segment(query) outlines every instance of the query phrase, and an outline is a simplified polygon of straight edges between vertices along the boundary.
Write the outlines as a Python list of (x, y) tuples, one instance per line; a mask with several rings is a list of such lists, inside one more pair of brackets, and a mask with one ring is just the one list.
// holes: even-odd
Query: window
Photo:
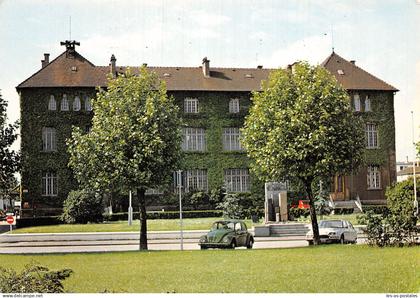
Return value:
[(239, 128), (224, 128), (223, 137), (223, 150), (227, 151), (231, 151), (242, 150), (242, 148), (240, 142), (240, 132)]
[(48, 152), (52, 151), (56, 151), (57, 147), (56, 142), (56, 132), (55, 128), (48, 127), (44, 127), (42, 130), (43, 152), (44, 151)]
[(194, 98), (186, 98), (184, 101), (184, 112), (187, 113), (198, 113), (198, 99)]
[(229, 104), (229, 113), (239, 113), (239, 99), (237, 98), (232, 98), (234, 99), (230, 99)]
[(380, 171), (378, 166), (368, 166), (367, 171), (367, 188), (370, 189), (380, 189), (381, 186)]
[(80, 111), (81, 107), (81, 105), (80, 98), (77, 96), (76, 96), (73, 103), (73, 110), (76, 111)]
[(366, 96), (365, 101), (365, 112), (371, 111), (371, 102), (369, 96)]
[(200, 190), (207, 191), (208, 188), (207, 171), (206, 169), (194, 169), (192, 170), (187, 170), (186, 173), (186, 189), (185, 187), (186, 192), (192, 191), (193, 190)]
[(224, 172), (225, 183), (227, 190), (227, 191), (234, 192), (245, 192), (249, 191), (250, 183), (249, 170), (247, 169), (225, 169)]
[(206, 149), (205, 134), (205, 130), (202, 128), (198, 128), (186, 127), (188, 128), (183, 128), (183, 138), (182, 149), (185, 151), (205, 151)]
[(366, 124), (366, 136), (367, 148), (378, 148), (378, 133), (377, 129), (376, 124), (375, 124), (370, 123)]
[(56, 101), (54, 95), (51, 95), (49, 101), (48, 106), (48, 110), (50, 110), (55, 111), (56, 109)]
[(354, 107), (355, 111), (360, 111), (361, 109), (360, 100), (360, 98), (359, 94), (355, 94), (354, 97)]
[(91, 99), (87, 97), (85, 97), (85, 110), (88, 111), (92, 111)]
[(63, 94), (63, 97), (61, 103), (61, 111), (69, 111), (69, 102), (67, 98), (67, 95), (65, 94)]
[(54, 173), (45, 173), (43, 177), (42, 178), (42, 195), (45, 196), (57, 196), (58, 194), (57, 179), (57, 175)]

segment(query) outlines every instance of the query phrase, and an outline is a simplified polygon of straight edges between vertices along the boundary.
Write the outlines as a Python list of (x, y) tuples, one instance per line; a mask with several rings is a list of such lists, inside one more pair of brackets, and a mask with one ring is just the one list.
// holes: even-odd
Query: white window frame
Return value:
[(353, 98), (355, 111), (360, 112), (361, 110), (360, 95), (356, 93)]
[(185, 151), (206, 151), (206, 146), (205, 129), (203, 128), (187, 127), (182, 129), (183, 135), (182, 149)]
[(199, 103), (197, 98), (185, 98), (184, 101), (184, 113), (193, 114), (195, 114), (199, 112)]
[(370, 190), (374, 190), (381, 189), (381, 172), (379, 166), (368, 166), (367, 171), (367, 189)]
[(69, 99), (68, 101), (67, 96), (68, 95), (64, 94), (63, 95), (60, 108), (61, 111), (69, 111)]
[(369, 96), (367, 95), (365, 98), (365, 112), (370, 112), (371, 110), (371, 101)]
[(79, 97), (77, 95), (74, 99), (73, 104), (73, 111), (80, 111), (81, 109), (81, 102)]
[(92, 105), (91, 100), (90, 98), (86, 96), (85, 99), (85, 110), (88, 111), (92, 111)]
[(52, 111), (56, 111), (57, 107), (56, 101), (54, 95), (50, 95), (50, 97), (48, 105), (48, 110)]
[(208, 182), (207, 169), (189, 169), (191, 170), (186, 170), (186, 183), (185, 188), (186, 192), (192, 191), (195, 190), (207, 191), (208, 189)]
[(229, 113), (234, 114), (239, 113), (240, 109), (239, 100), (238, 98), (232, 98), (231, 100), (230, 98), (229, 105)]
[(44, 152), (52, 152), (57, 151), (57, 150), (56, 129), (51, 127), (43, 127), (42, 130), (42, 138), (43, 146), (42, 148)]
[(45, 196), (54, 197), (58, 195), (58, 178), (56, 174), (54, 173), (48, 172), (43, 175), (42, 180), (42, 196)]
[(222, 137), (223, 149), (225, 151), (239, 151), (243, 150), (243, 149), (240, 142), (241, 133), (239, 128), (235, 127), (229, 127), (224, 129)]
[(366, 123), (366, 148), (370, 149), (374, 149), (379, 148), (379, 142), (377, 125), (373, 123)]
[(245, 168), (234, 168), (230, 169), (225, 169), (224, 172), (224, 180), (226, 187), (227, 191), (232, 192), (249, 192), (250, 190), (250, 180), (249, 169)]

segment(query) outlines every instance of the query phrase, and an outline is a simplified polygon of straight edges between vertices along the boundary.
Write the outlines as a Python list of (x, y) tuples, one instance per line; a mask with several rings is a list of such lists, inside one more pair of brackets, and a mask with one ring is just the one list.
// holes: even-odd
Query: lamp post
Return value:
[(178, 170), (177, 172), (178, 178), (177, 176), (178, 184), (179, 202), (179, 206), (180, 222), (180, 244), (181, 251), (183, 251), (183, 227), (182, 208), (182, 192), (181, 194), (182, 188), (182, 170)]
[(132, 224), (133, 216), (132, 199), (132, 193), (130, 189), (129, 194), (129, 199), (128, 216), (128, 225), (131, 226)]
[(419, 212), (418, 207), (417, 193), (416, 178), (416, 148), (414, 138), (414, 115), (413, 111), (411, 111), (412, 121), (412, 138), (414, 154), (413, 159), (413, 175), (414, 193), (414, 210), (415, 216), (418, 216)]

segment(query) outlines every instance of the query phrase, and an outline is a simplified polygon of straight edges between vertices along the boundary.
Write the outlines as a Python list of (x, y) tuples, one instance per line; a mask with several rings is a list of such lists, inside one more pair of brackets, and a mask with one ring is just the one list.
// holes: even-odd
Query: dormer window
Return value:
[(232, 98), (234, 99), (230, 99), (229, 104), (229, 113), (239, 113), (240, 108), (239, 107), (239, 99), (237, 98)]
[(55, 111), (57, 109), (56, 105), (56, 101), (54, 95), (51, 95), (49, 101), (48, 106), (48, 110)]
[(198, 99), (196, 98), (186, 98), (184, 101), (184, 112), (187, 113), (198, 113)]
[(61, 105), (61, 111), (69, 111), (69, 102), (67, 98), (67, 95), (65, 94), (64, 93), (62, 98)]
[(359, 94), (355, 94), (353, 98), (354, 103), (354, 107), (355, 111), (361, 111), (360, 97)]
[(365, 101), (365, 112), (367, 112), (371, 111), (371, 102), (369, 96), (366, 96)]
[(73, 110), (76, 111), (80, 111), (81, 107), (81, 105), (80, 98), (77, 96), (76, 96), (73, 103)]

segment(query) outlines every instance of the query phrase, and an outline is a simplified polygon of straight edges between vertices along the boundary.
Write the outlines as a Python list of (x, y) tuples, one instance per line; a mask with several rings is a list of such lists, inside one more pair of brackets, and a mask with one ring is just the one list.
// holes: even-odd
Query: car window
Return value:
[(352, 229), (354, 229), (353, 225), (349, 222), (349, 227)]
[(343, 222), (343, 227), (346, 228), (348, 228), (348, 222), (346, 221)]
[(241, 231), (241, 224), (240, 223), (236, 223), (235, 226), (235, 231)]
[(227, 228), (230, 229), (234, 230), (234, 223), (230, 222), (228, 223), (227, 224)]
[(320, 226), (320, 228), (342, 228), (343, 226), (343, 225), (342, 221), (338, 220), (334, 220), (336, 221), (321, 221)]
[(243, 231), (247, 231), (247, 227), (246, 227), (245, 223), (241, 223), (241, 227)]

